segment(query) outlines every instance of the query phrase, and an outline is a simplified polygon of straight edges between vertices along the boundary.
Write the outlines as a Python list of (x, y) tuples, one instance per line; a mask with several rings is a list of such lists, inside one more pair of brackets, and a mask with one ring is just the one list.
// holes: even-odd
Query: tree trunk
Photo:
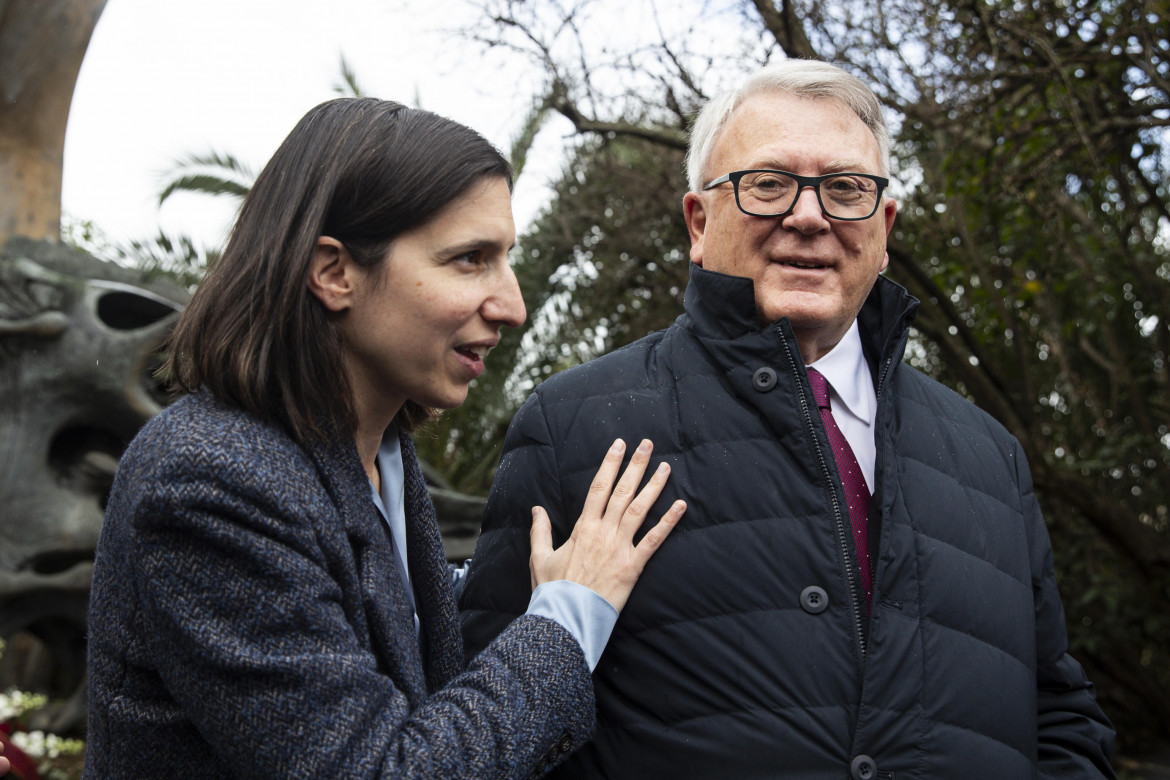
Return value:
[(16, 236), (59, 241), (63, 155), (66, 127), (74, 87), (87, 46), (107, 0), (0, 0), (0, 249)]

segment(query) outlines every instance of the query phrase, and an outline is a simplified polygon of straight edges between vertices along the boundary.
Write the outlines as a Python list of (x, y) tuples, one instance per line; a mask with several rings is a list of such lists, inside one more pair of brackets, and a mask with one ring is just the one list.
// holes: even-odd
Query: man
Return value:
[(889, 137), (876, 99), (860, 81), (823, 62), (789, 61), (768, 68), (702, 110), (692, 134), (684, 208), (693, 264), (683, 314), (671, 328), (544, 382), (513, 420), (462, 603), (466, 643), (475, 652), (527, 606), (528, 507), (548, 507), (558, 542), (567, 537), (592, 475), (591, 466), (615, 435), (650, 439), (673, 470), (669, 491), (688, 502), (687, 516), (645, 571), (594, 674), (599, 725), (596, 737), (557, 776), (621, 778), (955, 778), (1108, 777), (1113, 734), (1079, 665), (1068, 654), (1064, 617), (1054, 580), (1051, 548), (1021, 447), (1000, 425), (965, 400), (900, 361), (917, 301), (882, 277), (897, 204), (886, 196)]

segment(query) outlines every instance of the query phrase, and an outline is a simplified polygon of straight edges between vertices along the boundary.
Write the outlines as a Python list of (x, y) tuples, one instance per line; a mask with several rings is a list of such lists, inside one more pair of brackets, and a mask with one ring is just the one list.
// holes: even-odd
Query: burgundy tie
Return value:
[(808, 376), (829, 439), (842, 481), (847, 500), (859, 570), (868, 609), (872, 598), (872, 580), (868, 542), (868, 509), (871, 496), (853, 451), (833, 418), (830, 406), (827, 380), (816, 369), (808, 368)]

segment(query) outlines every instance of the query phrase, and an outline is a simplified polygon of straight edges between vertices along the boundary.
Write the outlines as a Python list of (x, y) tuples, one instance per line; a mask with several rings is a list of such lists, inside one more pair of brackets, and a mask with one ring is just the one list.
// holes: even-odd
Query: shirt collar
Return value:
[(389, 522), (395, 506), (401, 506), (404, 482), (402, 452), (396, 425), (391, 425), (385, 433), (380, 445), (376, 460), (376, 468), (378, 469), (382, 488), (380, 494), (374, 487), (372, 480), (369, 484), (374, 502), (384, 517)]
[(811, 365), (824, 376), (837, 397), (853, 415), (872, 427), (876, 413), (872, 392), (865, 392), (866, 386), (873, 388), (869, 369), (864, 357), (858, 324), (855, 320), (845, 335), (835, 347)]

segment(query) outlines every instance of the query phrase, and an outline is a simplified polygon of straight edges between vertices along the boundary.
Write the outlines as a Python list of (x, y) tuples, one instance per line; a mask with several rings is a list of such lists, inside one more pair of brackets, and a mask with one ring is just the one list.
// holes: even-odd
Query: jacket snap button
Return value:
[(775, 370), (769, 367), (762, 367), (755, 371), (752, 378), (753, 386), (758, 392), (768, 392), (775, 386), (777, 379), (777, 375)]
[(873, 780), (876, 776), (877, 769), (875, 761), (870, 757), (863, 754), (854, 758), (851, 765), (851, 775), (854, 780)]
[(818, 614), (824, 611), (828, 605), (828, 599), (827, 592), (822, 588), (818, 586), (808, 586), (802, 592), (800, 598), (801, 607), (810, 614)]

